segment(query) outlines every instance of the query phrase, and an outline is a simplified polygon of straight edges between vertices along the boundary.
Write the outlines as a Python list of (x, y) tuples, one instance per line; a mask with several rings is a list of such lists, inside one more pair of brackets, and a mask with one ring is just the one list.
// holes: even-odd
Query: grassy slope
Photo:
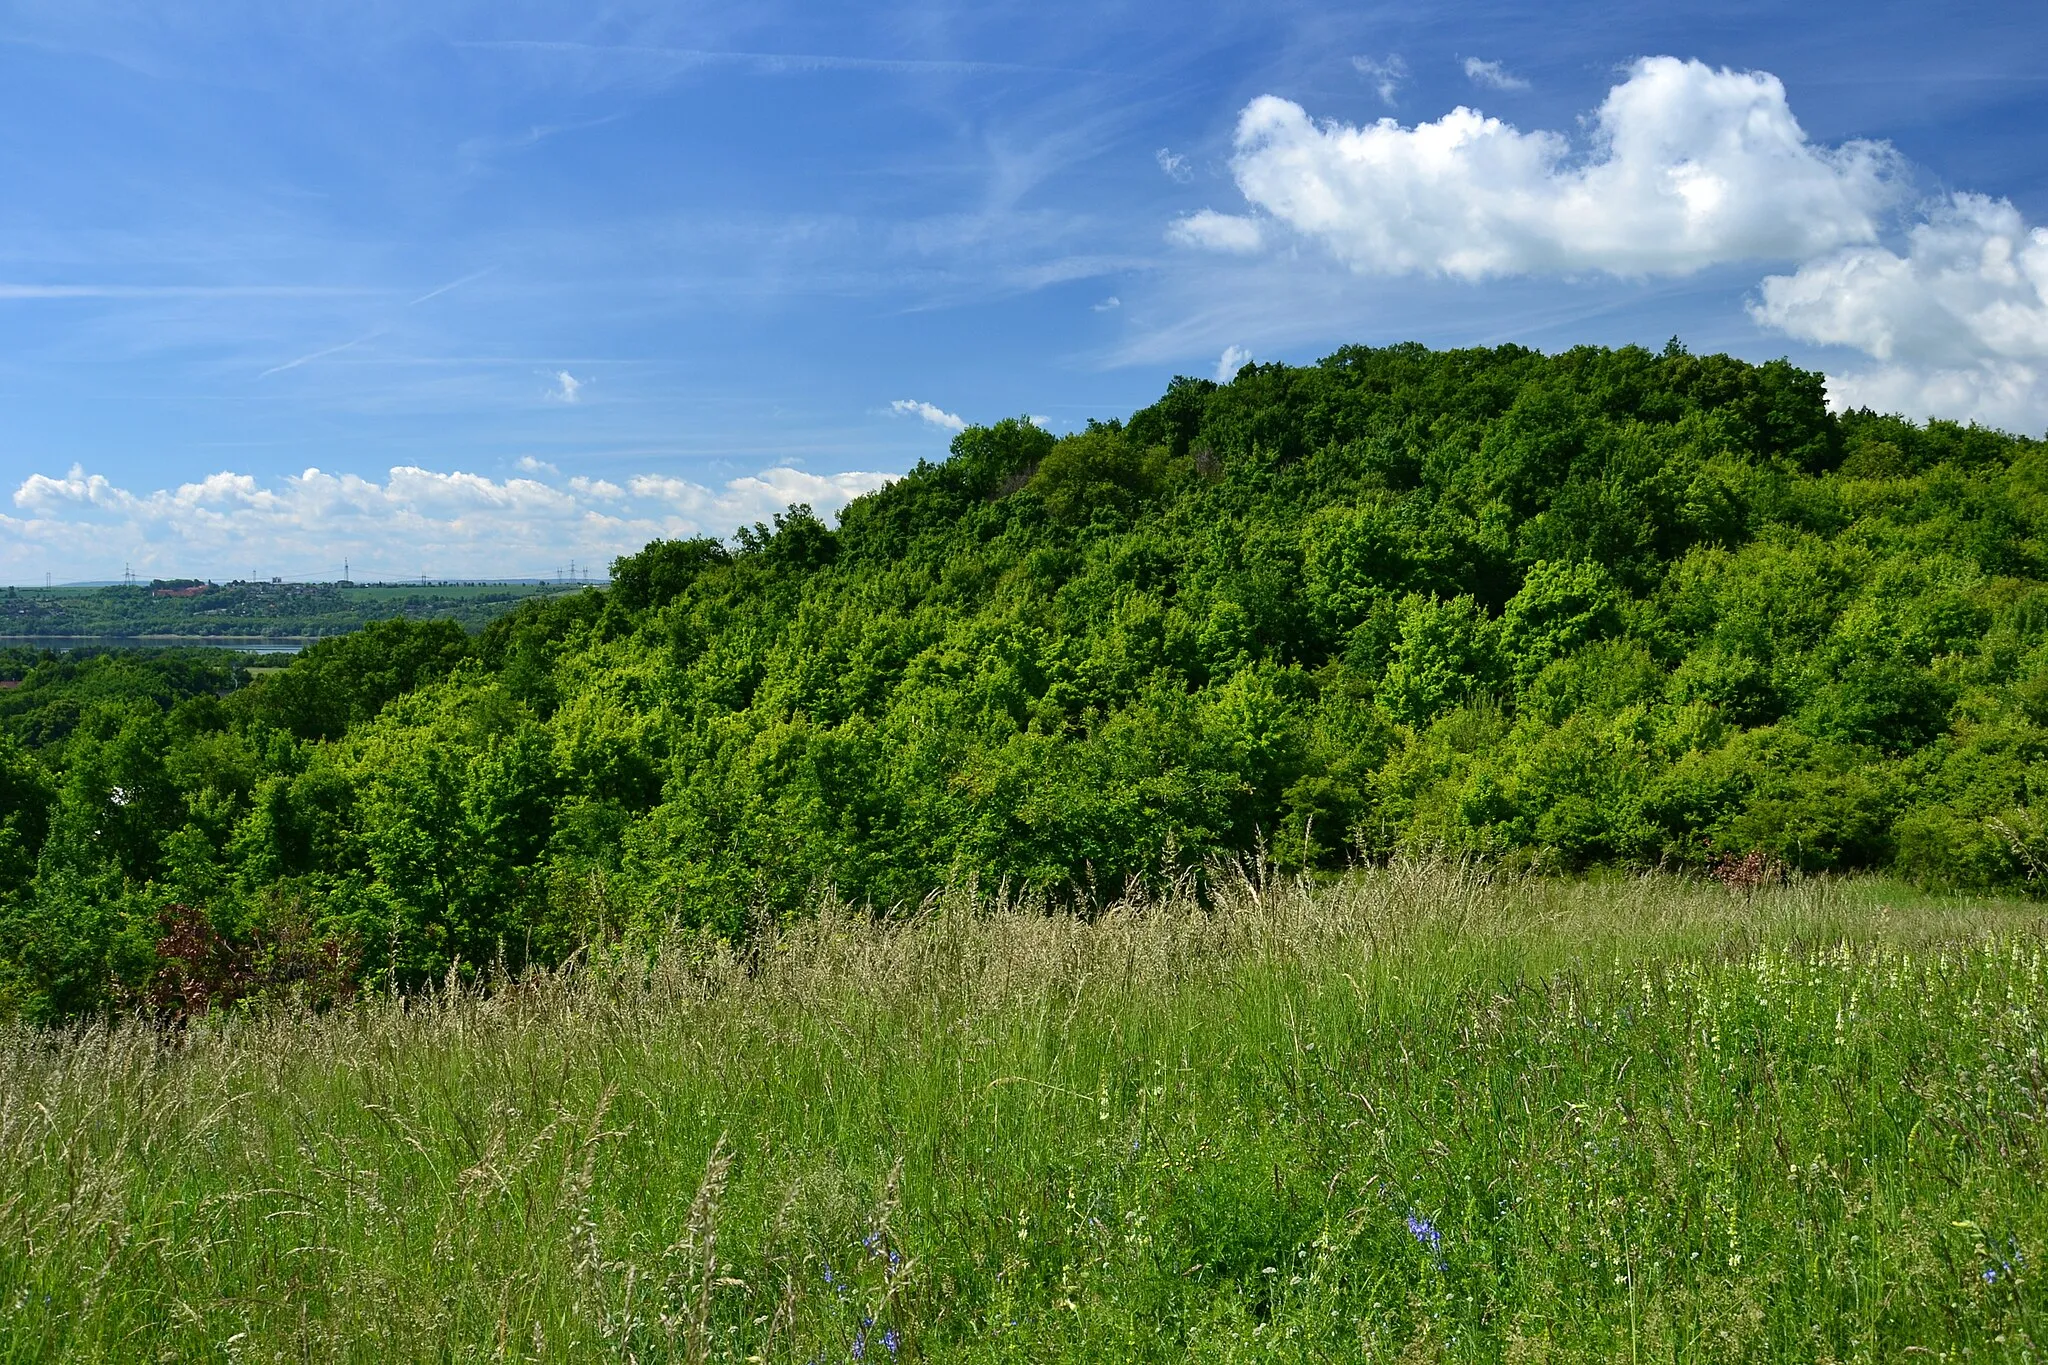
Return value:
[(894, 928), (827, 916), (744, 961), (672, 947), (649, 972), (599, 972), (500, 992), (327, 1016), (199, 1027), (169, 1047), (144, 1029), (0, 1036), (0, 1358), (851, 1359), (1075, 1359), (1895, 1359), (1910, 1345), (1992, 1359), (2037, 1358), (2048, 1310), (2038, 1271), (2048, 1240), (2042, 1173), (2042, 910), (1900, 899), (1874, 884), (1806, 884), (1753, 897), (1668, 880), (1492, 883), (1450, 868), (1397, 867), (1320, 889), (1240, 887), (1214, 915), (1172, 901), (1085, 922), (943, 908)]

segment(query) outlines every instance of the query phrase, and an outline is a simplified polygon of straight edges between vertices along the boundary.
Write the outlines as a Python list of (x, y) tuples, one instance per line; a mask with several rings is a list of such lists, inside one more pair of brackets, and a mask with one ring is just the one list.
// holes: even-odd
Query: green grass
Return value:
[(2041, 909), (1910, 897), (1873, 884), (1806, 883), (1749, 897), (1667, 878), (1564, 885), (1405, 865), (1322, 887), (1240, 885), (1205, 912), (1178, 894), (1085, 923), (952, 901), (893, 926), (830, 913), (746, 957), (687, 943), (504, 989), (308, 1016), (0, 1037), (0, 1354), (9, 1359), (818, 1360), (901, 1358), (959, 1360), (2037, 1360), (2047, 1320)]

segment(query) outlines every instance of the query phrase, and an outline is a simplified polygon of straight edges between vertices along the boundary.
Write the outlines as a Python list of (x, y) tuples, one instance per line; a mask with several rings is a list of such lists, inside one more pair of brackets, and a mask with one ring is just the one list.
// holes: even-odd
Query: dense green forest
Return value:
[(185, 1008), (298, 984), (317, 993), (567, 955), (589, 941), (679, 923), (734, 935), (801, 911), (822, 888), (888, 912), (951, 882), (1085, 909), (1127, 886), (1238, 854), (1324, 869), (1417, 848), (1555, 868), (1750, 865), (1799, 872), (1885, 868), (1929, 886), (2026, 886), (2048, 850), (2048, 491), (2048, 447), (1986, 429), (1826, 410), (1819, 374), (1665, 350), (1347, 348), (1312, 366), (1250, 365), (1226, 386), (1180, 378), (1153, 407), (1060, 439), (1020, 420), (962, 432), (950, 456), (850, 505), (832, 528), (801, 507), (732, 539), (658, 542), (614, 565), (611, 588), (529, 602), (470, 636), (454, 623), (393, 621), (313, 646), (287, 668), (238, 687), (227, 669), (125, 656), (41, 663), (0, 700), (0, 936), (6, 1009), (48, 1019), (116, 1003)]
[(425, 583), (400, 585), (237, 581), (218, 583), (186, 579), (94, 587), (0, 588), (0, 635), (219, 638), (281, 637), (294, 639), (344, 633), (384, 618), (452, 619), (474, 630), (530, 596), (565, 591), (564, 587), (518, 583), (470, 584)]

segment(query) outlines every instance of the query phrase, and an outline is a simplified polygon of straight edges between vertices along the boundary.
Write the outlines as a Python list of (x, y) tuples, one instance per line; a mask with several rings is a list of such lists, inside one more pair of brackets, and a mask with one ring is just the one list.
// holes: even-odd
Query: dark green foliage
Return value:
[(281, 673), (265, 678), (237, 700), (256, 718), (308, 740), (336, 739), (352, 724), (372, 717), (392, 698), (446, 675), (471, 652), (469, 639), (460, 626), (448, 620), (411, 621), (401, 618), (374, 623), (355, 633), (314, 643)]
[[(1682, 351), (1395, 348), (1346, 348), (1314, 366), (1249, 365), (1228, 385), (1177, 379), (1155, 406), (1061, 439), (1022, 419), (961, 432), (951, 456), (850, 505), (833, 528), (802, 506), (720, 541), (659, 541), (615, 564), (613, 589), (527, 602), (471, 639), (450, 624), (390, 622), (326, 643), (238, 692), (232, 670), (168, 658), (36, 663), (0, 710), (17, 747), (0, 754), (0, 868), (41, 925), (86, 924), (105, 971), (165, 900), (194, 905), (231, 936), (281, 896), (364, 951), (367, 973), (443, 974), (453, 962), (564, 956), (589, 939), (679, 922), (734, 933), (801, 911), (823, 887), (887, 912), (954, 880), (1084, 909), (1126, 886), (1260, 850), (1283, 866), (1330, 868), (1403, 849), (1458, 851), (1554, 868), (1716, 865), (1733, 857), (1809, 873), (1893, 867), (1933, 886), (2021, 886), (2048, 867), (2048, 584), (2048, 448), (1977, 427), (1827, 412), (1818, 375)], [(13, 945), (15, 980), (42, 980)]]
[(0, 693), (0, 728), (23, 744), (40, 750), (62, 745), (82, 723), (91, 726), (96, 716), (118, 718), (136, 710), (163, 710), (189, 697), (218, 695), (234, 689), (242, 679), (232, 656), (211, 650), (184, 649), (164, 651), (56, 654), (15, 650), (0, 670), (19, 678), (19, 687)]
[(682, 594), (704, 571), (730, 561), (724, 546), (715, 539), (700, 537), (683, 540), (656, 540), (636, 554), (615, 559), (611, 574), (611, 592), (620, 606), (629, 611), (639, 611), (666, 604)]
[(1192, 469), (1191, 460), (1176, 461), (1165, 447), (1140, 448), (1118, 424), (1093, 424), (1085, 431), (1054, 444), (1040, 462), (1028, 488), (1040, 498), (1055, 521), (1076, 526), (1104, 518), (1120, 523), (1156, 494), (1176, 470), (1176, 463)]
[(18, 896), (28, 884), (48, 830), (54, 786), (41, 763), (9, 737), (0, 737), (0, 901)]

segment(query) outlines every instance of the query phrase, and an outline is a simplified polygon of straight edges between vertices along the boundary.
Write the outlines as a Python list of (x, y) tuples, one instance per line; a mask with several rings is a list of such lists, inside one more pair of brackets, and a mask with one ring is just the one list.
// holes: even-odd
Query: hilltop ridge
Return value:
[(594, 936), (680, 921), (731, 934), (799, 912), (824, 888), (885, 910), (957, 881), (1081, 906), (1214, 858), (1262, 854), (1280, 866), (1333, 868), (1411, 848), (1549, 868), (1751, 865), (1761, 874), (1887, 869), (1931, 886), (2025, 886), (2048, 850), (2033, 798), (2048, 781), (2048, 452), (2041, 443), (1973, 426), (1828, 411), (1819, 374), (1666, 350), (1345, 348), (1313, 366), (1248, 365), (1228, 384), (1178, 378), (1153, 406), (1059, 439), (1022, 419), (962, 431), (950, 454), (849, 505), (834, 528), (802, 507), (724, 540), (660, 541), (616, 563), (611, 588), (526, 603), (467, 638), (451, 626), (397, 622), (328, 642), (231, 696), (101, 698), (58, 725), (30, 682), (8, 698), (12, 943), (99, 946), (17, 950), (12, 997), (34, 1012), (61, 1012), (155, 966), (161, 906), (199, 907), (227, 939), (258, 943), (282, 914), (390, 970), (429, 976), (504, 954), (555, 958)]

